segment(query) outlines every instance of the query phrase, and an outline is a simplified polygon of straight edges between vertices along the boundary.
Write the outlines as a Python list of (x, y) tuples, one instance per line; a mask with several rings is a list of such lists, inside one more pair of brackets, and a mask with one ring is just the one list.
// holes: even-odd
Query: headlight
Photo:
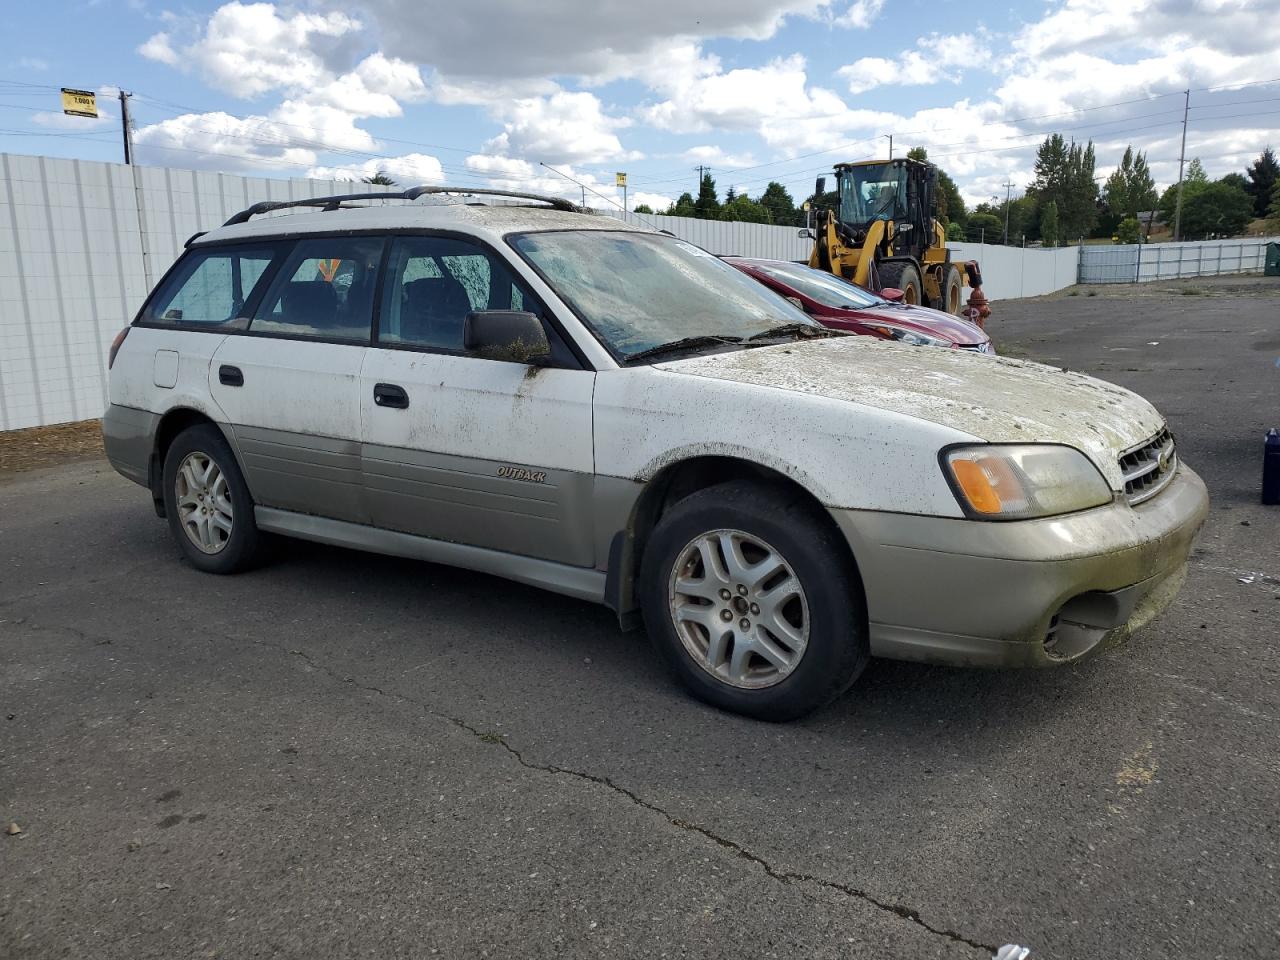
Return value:
[(920, 345), (949, 347), (953, 346), (951, 341), (931, 336), (915, 330), (897, 326), (890, 324), (876, 323), (869, 326), (896, 341), (913, 345)]
[(1049, 444), (981, 445), (953, 447), (944, 451), (941, 459), (958, 501), (972, 519), (1010, 520), (1052, 516), (1095, 507), (1111, 502), (1113, 495), (1107, 482), (1096, 467), (1082, 452), (1069, 446)]

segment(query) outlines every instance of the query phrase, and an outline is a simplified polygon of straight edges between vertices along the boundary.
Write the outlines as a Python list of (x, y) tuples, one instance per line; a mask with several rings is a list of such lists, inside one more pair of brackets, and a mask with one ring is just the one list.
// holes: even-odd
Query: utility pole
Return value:
[(1005, 217), (1003, 244), (1008, 245), (1009, 218), (1010, 210), (1010, 202), (1012, 182), (1005, 182), (1006, 190)]
[(881, 136), (881, 138), (886, 138), (889, 142), (889, 160), (892, 161), (893, 157), (893, 134), (886, 134)]
[(1180, 240), (1180, 223), (1183, 194), (1183, 168), (1185, 157), (1186, 136), (1189, 110), (1189, 89), (1184, 92), (1184, 117), (1182, 123), (1182, 133), (1176, 201), (1175, 218), (1173, 240), (1176, 242)]
[(120, 101), (124, 154), (124, 164), (133, 165), (133, 143), (128, 101), (132, 95), (121, 88), (118, 92)]
[(695, 202), (701, 190), (702, 183), (705, 176), (709, 171), (709, 168), (702, 165), (697, 166), (698, 176), (698, 183), (694, 193)]

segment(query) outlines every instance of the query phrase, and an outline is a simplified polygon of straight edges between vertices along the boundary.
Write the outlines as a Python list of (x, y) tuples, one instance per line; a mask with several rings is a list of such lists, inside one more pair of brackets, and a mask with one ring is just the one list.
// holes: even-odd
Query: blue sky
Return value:
[[(0, 151), (114, 161), (122, 157), (116, 88), (130, 90), (138, 158), (141, 163), (284, 176), (358, 177), (383, 168), (398, 180), (582, 194), (546, 163), (614, 198), (613, 171), (628, 171), (630, 200), (660, 205), (695, 185), (698, 164), (710, 166), (722, 192), (730, 185), (757, 195), (771, 178), (782, 181), (799, 200), (831, 163), (888, 154), (888, 132), (898, 153), (919, 144), (956, 179), (971, 204), (1030, 181), (1035, 145), (1051, 130), (1097, 142), (1100, 175), (1109, 171), (1128, 142), (1147, 152), (1158, 182), (1176, 178), (1183, 89), (1192, 88), (1187, 156), (1200, 156), (1211, 177), (1242, 168), (1269, 143), (1280, 147), (1280, 17), (1260, 0), (1022, 0), (1011, 3), (904, 0), (648, 0), (644, 3), (493, 0), (350, 0), (346, 3), (167, 3), (163, 0), (54, 0), (9, 6), (0, 58)], [(61, 86), (98, 90), (104, 116), (97, 121), (62, 116), (57, 93)]]

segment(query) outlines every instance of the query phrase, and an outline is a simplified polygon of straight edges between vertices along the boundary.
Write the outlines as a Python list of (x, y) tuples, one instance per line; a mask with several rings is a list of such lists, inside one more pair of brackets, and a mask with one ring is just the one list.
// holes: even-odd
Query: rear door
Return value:
[(210, 370), (210, 390), (230, 421), (250, 490), (262, 505), (356, 522), (369, 522), (361, 484), (359, 376), (371, 335), (374, 290), (385, 241), (380, 237), (307, 238), (293, 243), (258, 304), (245, 335), (228, 337), (215, 353)]
[[(540, 305), (498, 254), (473, 241), (441, 236), (420, 236), (396, 239), (389, 254), (375, 346), (370, 349), (361, 378), (364, 478), (372, 521), (380, 527), (581, 566), (594, 564), (592, 498), (594, 465), (591, 404), (595, 373), (582, 369)], [(466, 354), (461, 338), (467, 312), (486, 309), (519, 309), (539, 313), (553, 345), (552, 366), (546, 367)]]

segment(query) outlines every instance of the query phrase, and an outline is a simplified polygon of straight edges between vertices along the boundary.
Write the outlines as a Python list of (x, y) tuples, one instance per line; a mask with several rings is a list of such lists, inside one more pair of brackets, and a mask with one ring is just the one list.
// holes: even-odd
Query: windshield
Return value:
[(883, 163), (862, 165), (839, 170), (840, 200), (840, 221), (853, 224), (866, 224), (878, 219), (900, 219), (906, 208), (906, 192), (905, 171), (900, 163)]
[(806, 266), (762, 261), (748, 261), (753, 268), (825, 306), (836, 308), (864, 308), (884, 305), (889, 302), (844, 279)]
[(702, 337), (744, 340), (785, 324), (822, 329), (804, 313), (756, 281), (698, 247), (668, 236), (636, 232), (608, 232), (594, 230), (532, 233), (511, 237), (513, 246), (540, 271), (549, 284), (616, 356), (623, 359), (676, 341)]

